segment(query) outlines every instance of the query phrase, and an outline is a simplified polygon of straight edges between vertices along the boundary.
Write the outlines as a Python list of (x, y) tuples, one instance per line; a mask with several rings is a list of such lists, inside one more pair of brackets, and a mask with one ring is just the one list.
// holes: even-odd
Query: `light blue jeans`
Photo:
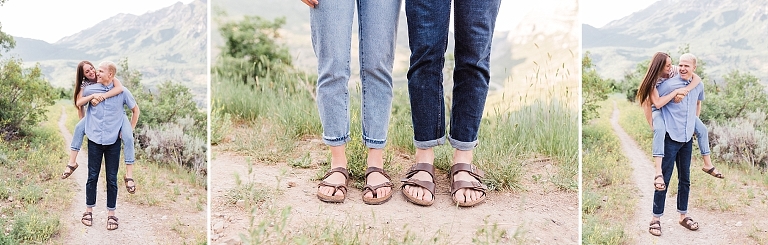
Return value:
[[(659, 110), (652, 107), (652, 111), (653, 127), (654, 134), (652, 144), (652, 153), (654, 157), (664, 157), (664, 151), (665, 147), (664, 143), (666, 132), (665, 127), (665, 123), (663, 119)], [(697, 116), (695, 123), (695, 128), (694, 132), (696, 136), (700, 151), (702, 156), (710, 155), (710, 152), (708, 136), (708, 131), (706, 127), (701, 120)]]
[(348, 85), (350, 73), (352, 25), (356, 8), (357, 9), (359, 24), (359, 49), (360, 75), (362, 86), (362, 134), (363, 140), (368, 148), (380, 149), (385, 146), (393, 96), (392, 87), (392, 73), (398, 20), (401, 6), (401, 0), (385, 0), (375, 1), (360, 0), (356, 1), (322, 1), (314, 8), (310, 8), (311, 37), (314, 51), (318, 60), (317, 105), (323, 129), (323, 142), (330, 146), (340, 146), (349, 141), (350, 134), (349, 92)]
[[(135, 159), (134, 138), (132, 132), (132, 128), (130, 124), (130, 120), (124, 115), (123, 122), (121, 128), (121, 138), (123, 142), (124, 146), (124, 156), (125, 164), (129, 165), (134, 163)], [(77, 151), (79, 152), (81, 148), (85, 134), (85, 122), (82, 118), (76, 125), (75, 127), (71, 144), (71, 150)]]

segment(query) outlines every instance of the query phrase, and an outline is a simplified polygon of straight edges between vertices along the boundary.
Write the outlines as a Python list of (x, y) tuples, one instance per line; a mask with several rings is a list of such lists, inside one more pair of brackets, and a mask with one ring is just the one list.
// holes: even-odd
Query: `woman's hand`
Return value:
[(304, 3), (310, 7), (314, 8), (319, 4), (318, 0), (300, 0)]
[(689, 92), (689, 91), (683, 88), (679, 88), (672, 92), (676, 94), (676, 95), (673, 99), (675, 103), (680, 103)]

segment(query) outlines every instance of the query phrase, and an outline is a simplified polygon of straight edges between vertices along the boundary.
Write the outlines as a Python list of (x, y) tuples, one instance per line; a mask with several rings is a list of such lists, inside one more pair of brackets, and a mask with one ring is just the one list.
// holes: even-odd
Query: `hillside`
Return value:
[(621, 19), (613, 21), (601, 28), (583, 25), (583, 49), (592, 53), (592, 59), (601, 75), (609, 78), (620, 79), (626, 71), (633, 69), (638, 62), (649, 59), (655, 51), (669, 52), (673, 55), (677, 55), (678, 47), (686, 43), (690, 43), (690, 51), (706, 62), (706, 69), (710, 76), (716, 79), (734, 69), (751, 72), (763, 81), (768, 81), (768, 51), (763, 39), (768, 33), (768, 7), (763, 0), (709, 0), (697, 1), (661, 0), (643, 10), (634, 13)]
[(17, 43), (16, 47), (6, 54), (22, 58), (27, 65), (39, 63), (47, 79), (56, 87), (72, 87), (76, 64), (82, 60), (88, 60), (96, 64), (105, 60), (118, 61), (127, 56), (131, 68), (139, 70), (143, 75), (143, 83), (152, 87), (157, 83), (169, 80), (187, 85), (195, 95), (197, 101), (201, 102), (205, 99), (207, 88), (207, 0), (196, 0), (189, 4), (177, 3), (162, 9), (141, 15), (120, 14), (102, 21), (94, 21), (95, 25), (72, 35), (65, 37), (53, 44), (38, 40), (18, 37), (14, 37)]

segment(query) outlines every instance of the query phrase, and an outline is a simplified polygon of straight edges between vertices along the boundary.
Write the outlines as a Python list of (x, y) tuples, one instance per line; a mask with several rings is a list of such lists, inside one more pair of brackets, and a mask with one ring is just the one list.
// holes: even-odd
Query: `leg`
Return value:
[(73, 136), (70, 148), (71, 148), (69, 156), (69, 161), (65, 170), (62, 175), (62, 179), (69, 177), (78, 166), (76, 159), (82, 145), (85, 133), (85, 120), (81, 119), (76, 125), (74, 129)]
[[(661, 115), (661, 111), (657, 109), (653, 109), (652, 113), (653, 131), (652, 150), (653, 158), (655, 169), (655, 176), (662, 175), (661, 167), (662, 163), (662, 159), (664, 156), (664, 144), (666, 132), (665, 123)], [(659, 178), (654, 180), (654, 184), (657, 189), (662, 189), (666, 188), (666, 183), (668, 182), (663, 182), (663, 179)]]
[[(92, 208), (96, 205), (97, 187), (97, 183), (99, 175), (101, 168), (101, 163), (104, 152), (104, 150), (101, 145), (95, 143), (89, 140), (88, 143), (88, 178), (86, 184), (86, 213), (92, 213)], [(90, 222), (86, 225), (90, 226)], [(85, 220), (83, 220), (84, 224), (85, 224)]]
[[(329, 146), (332, 155), (331, 168), (342, 167), (346, 169), (347, 163), (345, 152), (345, 143), (349, 141), (349, 105), (348, 82), (350, 72), (349, 68), (351, 47), (351, 28), (354, 16), (354, 9), (355, 3), (351, 1), (328, 1), (320, 4), (314, 8), (310, 8), (310, 18), (312, 43), (318, 62), (317, 101), (318, 110), (323, 128), (323, 140)], [(338, 172), (334, 172), (323, 181), (335, 185), (346, 184), (346, 177)], [(345, 194), (332, 187), (320, 186), (317, 194), (340, 197)]]
[[(358, 1), (358, 18), (359, 22), (361, 78), (362, 88), (362, 133), (365, 144), (369, 148), (367, 162), (369, 167), (382, 170), (382, 172), (372, 172), (366, 176), (366, 184), (372, 186), (387, 185), (392, 182), (383, 174), (383, 149), (385, 145), (391, 111), (392, 91), (392, 78), (391, 74), (393, 67), (394, 54), (396, 43), (397, 24), (401, 5), (401, 0), (393, 1)], [(370, 199), (377, 197), (390, 197), (391, 187), (382, 186), (374, 191), (366, 192), (364, 197)]]
[[(662, 174), (664, 177), (664, 182), (669, 183), (672, 173), (674, 170), (675, 162), (678, 152), (682, 147), (683, 143), (676, 142), (672, 140), (666, 135), (664, 142), (665, 146), (664, 150), (665, 154), (664, 158), (662, 160)], [(661, 191), (657, 190), (654, 192), (653, 213), (654, 217), (658, 218), (663, 215), (667, 191), (667, 189)]]
[[(454, 163), (471, 163), (472, 159), (473, 149), (478, 143), (477, 137), (490, 82), (490, 54), (494, 28), (501, 0), (488, 0), (486, 1), (455, 1), (454, 19), (456, 44), (455, 49), (456, 65), (454, 73), (453, 101), (452, 105), (449, 140), (454, 148)], [(485, 192), (468, 188), (462, 188), (454, 193), (454, 199), (469, 203), (479, 200)], [(471, 182), (479, 180), (465, 171), (459, 171), (451, 178), (455, 181)]]
[(124, 183), (125, 181), (127, 191), (131, 194), (135, 193), (136, 185), (133, 179), (133, 168), (135, 161), (135, 148), (134, 137), (132, 128), (130, 124), (130, 120), (126, 117), (123, 118), (123, 123), (120, 131), (121, 137), (124, 147), (124, 158), (126, 166), (126, 172), (124, 178)]
[[(432, 148), (445, 142), (445, 112), (443, 82), (444, 55), (447, 47), (450, 16), (451, 0), (430, 1), (424, 0), (405, 0), (409, 39), (409, 45), (411, 52), (409, 69), (407, 73), (409, 96), (412, 112), (412, 121), (414, 129), (414, 143), (416, 150), (415, 157), (417, 163), (424, 163), (429, 164), (422, 169), (433, 168), (434, 152)], [(403, 193), (415, 199), (431, 204), (434, 198), (433, 194), (426, 188), (415, 185), (403, 185)], [(434, 184), (432, 175), (426, 171), (419, 171), (410, 176), (412, 180)]]
[(719, 178), (723, 178), (722, 174), (716, 170), (711, 160), (710, 154), (711, 154), (709, 146), (708, 131), (707, 127), (703, 123), (698, 117), (695, 123), (695, 133), (700, 151), (703, 159), (704, 163), (702, 170), (709, 173), (713, 176)]
[[(107, 203), (108, 217), (112, 217), (115, 216), (117, 193), (118, 195), (117, 180), (117, 175), (119, 167), (119, 160), (120, 158), (121, 144), (119, 140), (114, 143), (110, 145), (105, 145), (104, 148), (105, 148), (104, 157), (107, 186)], [(117, 228), (117, 223), (108, 223), (108, 229), (112, 230)]]
[(677, 209), (680, 214), (679, 223), (683, 226), (690, 230), (698, 230), (699, 226), (697, 222), (693, 221), (694, 220), (687, 216), (687, 212), (690, 189), (690, 167), (692, 152), (692, 140), (685, 144), (678, 153), (677, 158), (678, 173), (679, 183), (677, 199)]

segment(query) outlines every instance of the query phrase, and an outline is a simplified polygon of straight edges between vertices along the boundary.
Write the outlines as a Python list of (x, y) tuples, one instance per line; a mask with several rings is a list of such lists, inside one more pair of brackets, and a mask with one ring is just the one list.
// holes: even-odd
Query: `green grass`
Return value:
[(611, 101), (603, 101), (599, 110), (600, 117), (584, 124), (582, 128), (582, 143), (583, 149), (582, 172), (582, 240), (584, 244), (624, 244), (631, 243), (631, 239), (623, 224), (629, 223), (631, 217), (625, 214), (634, 212), (638, 200), (627, 191), (635, 188), (631, 180), (631, 168), (628, 163), (628, 159), (623, 156), (618, 137), (614, 134), (610, 122), (610, 117), (613, 107)]
[(0, 200), (6, 204), (0, 207), (0, 228), (0, 242), (4, 244), (29, 243), (45, 243), (60, 232), (59, 214), (69, 205), (71, 196), (75, 195), (69, 182), (57, 181), (64, 165), (66, 157), (66, 149), (63, 140), (58, 132), (57, 122), (61, 112), (61, 107), (66, 102), (60, 101), (48, 108), (47, 121), (32, 129), (29, 136), (21, 139), (10, 142), (0, 140), (0, 196)]

